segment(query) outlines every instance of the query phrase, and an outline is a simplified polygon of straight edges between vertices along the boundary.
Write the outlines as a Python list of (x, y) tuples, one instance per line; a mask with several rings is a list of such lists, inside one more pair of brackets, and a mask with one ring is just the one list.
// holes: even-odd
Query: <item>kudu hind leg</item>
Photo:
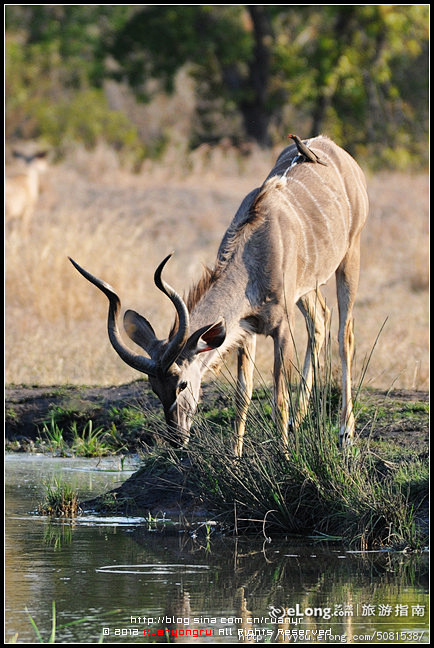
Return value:
[(251, 400), (253, 388), (253, 376), (256, 345), (256, 335), (253, 334), (244, 341), (243, 345), (238, 352), (238, 372), (235, 402), (236, 410), (236, 439), (234, 451), (236, 457), (241, 457), (248, 409)]
[(359, 237), (353, 243), (344, 259), (336, 271), (336, 278), (339, 315), (339, 330), (338, 337), (342, 368), (342, 406), (339, 442), (341, 447), (351, 444), (354, 436), (355, 424), (352, 397), (351, 374), (351, 366), (354, 350), (354, 336), (352, 312), (358, 286), (360, 265), (360, 248)]
[(313, 385), (314, 378), (319, 362), (319, 357), (325, 339), (327, 327), (330, 320), (330, 312), (322, 295), (319, 290), (309, 292), (298, 301), (297, 305), (305, 318), (308, 335), (307, 345), (304, 363), (302, 379), (298, 398), (295, 425), (300, 424), (306, 414)]

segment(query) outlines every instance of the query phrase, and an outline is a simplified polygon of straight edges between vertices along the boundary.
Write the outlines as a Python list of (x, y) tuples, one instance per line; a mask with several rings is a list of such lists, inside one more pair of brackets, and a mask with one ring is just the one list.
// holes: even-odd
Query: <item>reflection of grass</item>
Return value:
[(54, 551), (59, 551), (63, 546), (72, 543), (72, 531), (71, 526), (69, 523), (58, 525), (60, 524), (51, 524), (51, 522), (44, 526), (44, 543), (49, 546), (53, 547)]

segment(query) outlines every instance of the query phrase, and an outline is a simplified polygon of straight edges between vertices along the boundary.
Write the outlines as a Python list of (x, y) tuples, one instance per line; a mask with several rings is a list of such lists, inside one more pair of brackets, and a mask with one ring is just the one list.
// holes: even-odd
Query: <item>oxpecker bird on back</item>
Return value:
[(306, 144), (296, 135), (290, 133), (287, 137), (293, 139), (297, 147), (299, 153), (306, 158), (306, 161), (317, 163), (321, 164), (325, 166), (329, 166), (325, 162), (318, 157), (312, 150), (308, 148)]

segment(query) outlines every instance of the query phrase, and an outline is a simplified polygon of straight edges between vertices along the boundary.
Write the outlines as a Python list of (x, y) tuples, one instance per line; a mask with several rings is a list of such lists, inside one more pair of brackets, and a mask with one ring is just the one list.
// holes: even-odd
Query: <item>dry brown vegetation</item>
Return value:
[[(179, 292), (186, 291), (201, 271), (202, 263), (213, 263), (221, 237), (244, 196), (264, 180), (278, 152), (251, 151), (245, 156), (227, 146), (201, 150), (189, 155), (172, 148), (160, 163), (147, 163), (138, 175), (120, 169), (116, 155), (101, 146), (91, 154), (80, 150), (47, 173), (31, 225), (30, 237), (26, 238), (12, 225), (6, 231), (5, 255), (6, 261), (5, 367), (6, 383), (48, 384), (119, 384), (137, 378), (139, 374), (125, 365), (111, 348), (106, 335), (107, 299), (77, 273), (67, 259), (68, 254), (93, 273), (112, 284), (121, 297), (123, 307), (136, 309), (148, 318), (161, 338), (167, 335), (174, 316), (172, 305), (152, 283), (156, 265), (173, 249), (175, 254), (165, 270), (165, 277)], [(428, 175), (387, 172), (368, 176), (371, 209), (362, 244), (362, 268), (355, 318), (356, 343), (355, 380), (361, 375), (362, 367), (386, 318), (386, 322), (370, 362), (364, 384), (387, 389), (391, 387), (428, 389)], [(260, 339), (257, 366), (265, 381), (271, 379), (271, 341)], [(332, 336), (336, 338), (337, 318), (334, 279), (324, 291), (332, 311)], [(305, 346), (304, 325), (301, 316), (297, 321), (296, 341), (301, 357)], [(332, 343), (337, 375), (339, 371), (336, 342)]]

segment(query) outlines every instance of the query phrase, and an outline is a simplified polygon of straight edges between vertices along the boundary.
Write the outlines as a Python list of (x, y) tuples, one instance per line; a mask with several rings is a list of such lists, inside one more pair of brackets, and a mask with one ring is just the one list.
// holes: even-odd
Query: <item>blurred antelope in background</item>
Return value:
[[(238, 348), (238, 375), (236, 393), (236, 428), (235, 455), (241, 457), (248, 405), (252, 397), (256, 334), (271, 336), (274, 342), (274, 391), (276, 418), (285, 449), (288, 442), (288, 429), (299, 422), (305, 415), (313, 383), (314, 365), (323, 344), (329, 311), (318, 288), (336, 274), (339, 315), (339, 346), (342, 365), (342, 404), (340, 434), (341, 446), (352, 441), (355, 426), (351, 386), (351, 365), (354, 343), (352, 311), (359, 279), (360, 235), (368, 214), (368, 199), (363, 172), (351, 156), (326, 137), (319, 136), (304, 143), (326, 164), (308, 163), (293, 144), (283, 151), (263, 185), (246, 196), (222, 240), (214, 267), (206, 269), (185, 300), (161, 278), (162, 271), (171, 255), (165, 258), (154, 273), (155, 285), (170, 298), (176, 309), (177, 317), (167, 340), (158, 339), (150, 323), (135, 311), (127, 310), (124, 316), (124, 327), (129, 337), (146, 352), (146, 356), (134, 352), (122, 342), (118, 327), (120, 300), (110, 286), (71, 261), (84, 277), (99, 288), (109, 299), (108, 333), (112, 346), (127, 364), (148, 375), (152, 388), (161, 400), (172, 439), (183, 444), (187, 443), (193, 415), (199, 402), (201, 379), (205, 372), (221, 365), (223, 353), (234, 347)], [(289, 378), (294, 367), (293, 330), (296, 304), (305, 317), (309, 336), (296, 415), (290, 420)]]
[(40, 190), (40, 174), (45, 172), (48, 167), (46, 157), (48, 151), (40, 151), (30, 155), (27, 155), (18, 151), (13, 151), (14, 157), (23, 160), (26, 165), (22, 172), (16, 174), (5, 178), (5, 207), (6, 221), (18, 220), (20, 223), (21, 232), (26, 236), (29, 232), (31, 219), (33, 215)]

